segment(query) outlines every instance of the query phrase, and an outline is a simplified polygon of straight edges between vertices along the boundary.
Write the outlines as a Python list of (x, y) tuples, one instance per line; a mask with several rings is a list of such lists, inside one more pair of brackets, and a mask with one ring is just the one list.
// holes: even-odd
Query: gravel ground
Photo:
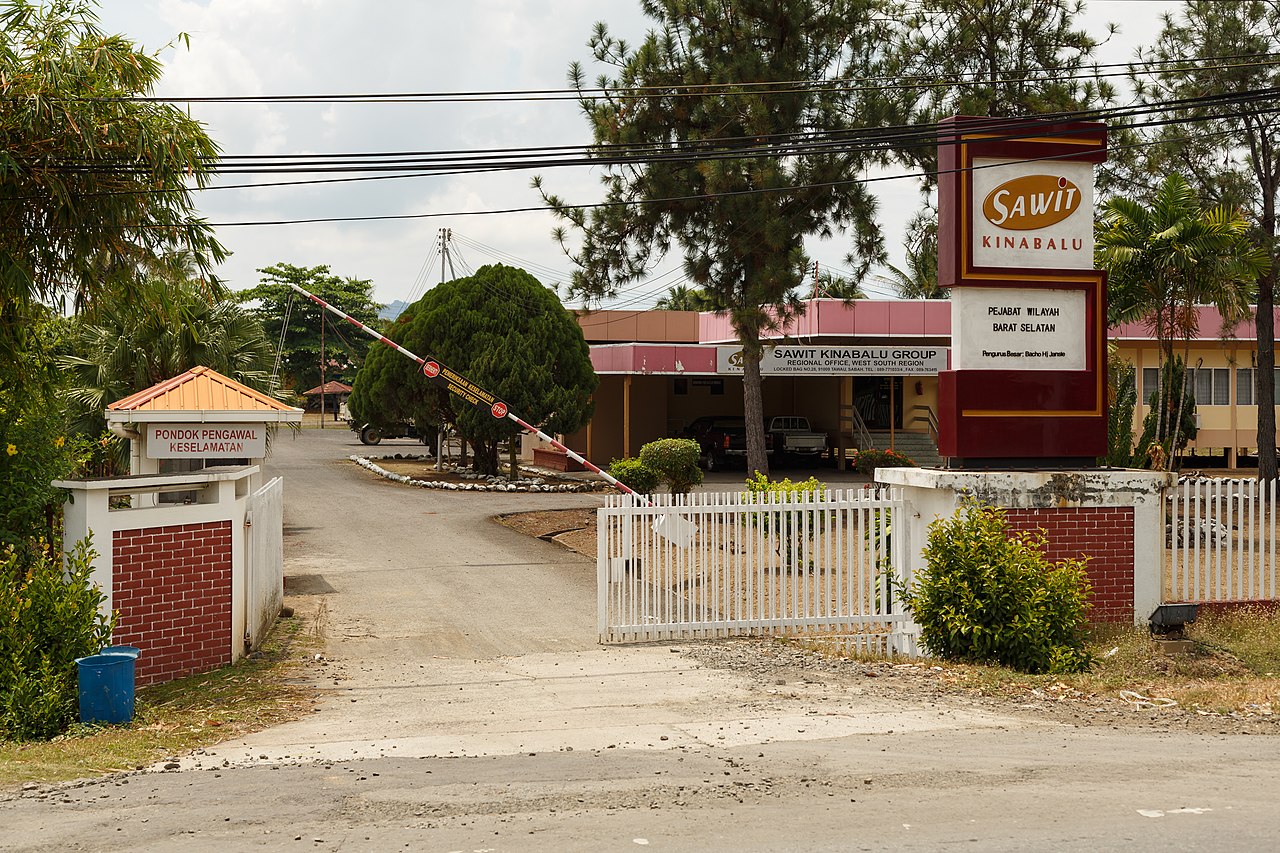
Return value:
[[(1151, 728), (1156, 730), (1280, 735), (1280, 714), (1267, 712), (1222, 714), (1178, 706), (1152, 708), (1138, 698), (1125, 699), (1084, 693), (1059, 682), (1037, 687), (1014, 687), (995, 696), (968, 686), (964, 669), (927, 663), (912, 663), (850, 659), (822, 650), (822, 640), (812, 644), (774, 639), (742, 638), (677, 645), (682, 653), (707, 667), (745, 673), (761, 684), (819, 686), (827, 682), (844, 685), (856, 682), (860, 688), (878, 695), (947, 703), (1086, 726)], [(523, 534), (547, 540), (594, 559), (596, 544), (595, 511), (582, 509), (505, 514), (498, 521)]]

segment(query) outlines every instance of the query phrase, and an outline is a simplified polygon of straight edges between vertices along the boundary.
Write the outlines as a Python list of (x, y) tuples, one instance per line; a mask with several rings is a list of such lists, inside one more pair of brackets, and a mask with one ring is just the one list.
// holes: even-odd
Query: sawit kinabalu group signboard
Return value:
[[(761, 363), (761, 374), (769, 376), (831, 376), (835, 375), (890, 376), (934, 376), (947, 367), (949, 349), (942, 347), (916, 346), (778, 346), (765, 347)], [(741, 346), (719, 346), (717, 350), (717, 373), (724, 375), (743, 374)]]
[(1104, 124), (958, 117), (943, 122), (939, 148), (939, 285), (951, 288), (953, 365), (939, 374), (939, 451), (959, 465), (1028, 464), (1043, 468), (1090, 464), (1106, 450), (1105, 274), (1094, 269), (1094, 166), (1106, 159), (1106, 129)]

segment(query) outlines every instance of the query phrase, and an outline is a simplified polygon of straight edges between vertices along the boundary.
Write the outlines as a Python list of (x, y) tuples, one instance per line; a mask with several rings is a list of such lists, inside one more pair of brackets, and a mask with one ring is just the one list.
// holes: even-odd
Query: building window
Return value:
[(1189, 371), (1188, 382), (1193, 391), (1197, 405), (1230, 405), (1230, 370), (1226, 368), (1197, 368)]
[(1236, 387), (1236, 403), (1240, 406), (1254, 406), (1254, 368), (1238, 368), (1236, 372), (1237, 376)]
[(1142, 373), (1142, 397), (1140, 402), (1144, 405), (1149, 405), (1151, 397), (1158, 392), (1159, 380), (1159, 368), (1143, 368)]

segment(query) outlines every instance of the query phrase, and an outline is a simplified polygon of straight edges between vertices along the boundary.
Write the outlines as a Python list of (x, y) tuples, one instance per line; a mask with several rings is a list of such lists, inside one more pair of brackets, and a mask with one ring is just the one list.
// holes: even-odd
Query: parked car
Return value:
[[(700, 449), (700, 464), (709, 471), (723, 470), (731, 465), (745, 465), (747, 457), (745, 419), (741, 416), (721, 416), (702, 416), (691, 422), (682, 433), (682, 437), (697, 441)], [(766, 433), (766, 454), (772, 454), (772, 440)]]
[(828, 448), (828, 437), (826, 433), (813, 430), (807, 418), (803, 416), (788, 415), (766, 418), (766, 434), (771, 440), (771, 446), (781, 457), (816, 462), (823, 458)]
[(382, 439), (411, 438), (418, 439), (421, 443), (430, 447), (432, 442), (428, 436), (420, 434), (412, 423), (372, 424), (359, 424), (355, 422), (349, 422), (350, 428), (357, 433), (360, 441), (366, 445), (378, 445)]

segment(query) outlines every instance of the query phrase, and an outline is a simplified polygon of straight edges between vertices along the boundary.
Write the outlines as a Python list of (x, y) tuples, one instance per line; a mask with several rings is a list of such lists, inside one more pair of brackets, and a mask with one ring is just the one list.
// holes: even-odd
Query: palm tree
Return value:
[(138, 299), (104, 301), (91, 316), (77, 319), (68, 352), (59, 361), (66, 374), (66, 398), (71, 406), (78, 431), (90, 435), (100, 434), (104, 426), (103, 411), (108, 404), (201, 364), (265, 393), (270, 393), (275, 352), (260, 323), (245, 307), (229, 299), (210, 299), (206, 282), (193, 279), (176, 281), (153, 277), (145, 280), (135, 291)]
[(654, 307), (659, 310), (686, 311), (711, 311), (716, 310), (715, 301), (705, 290), (698, 288), (691, 288), (685, 285), (678, 285), (669, 288), (666, 295), (657, 300)]
[(907, 230), (908, 237), (906, 247), (905, 270), (892, 265), (887, 265), (891, 274), (889, 278), (900, 298), (907, 299), (949, 299), (949, 291), (938, 286), (937, 225), (936, 215), (919, 214), (910, 223)]
[[(1132, 199), (1114, 197), (1106, 202), (1097, 230), (1097, 261), (1109, 274), (1109, 324), (1144, 321), (1154, 332), (1160, 347), (1161, 377), (1167, 376), (1165, 366), (1174, 360), (1174, 343), (1182, 342), (1186, 364), (1191, 338), (1198, 332), (1197, 305), (1213, 304), (1221, 314), (1224, 330), (1248, 318), (1257, 278), (1270, 267), (1267, 254), (1250, 239), (1250, 224), (1239, 211), (1223, 206), (1203, 210), (1195, 191), (1175, 172), (1162, 181), (1149, 207)], [(1175, 416), (1171, 410), (1172, 382), (1165, 382), (1155, 435), (1169, 458), (1177, 448), (1182, 402)]]
[(828, 271), (820, 271), (814, 282), (809, 299), (824, 298), (841, 299), (848, 302), (867, 297), (860, 284), (853, 280)]

